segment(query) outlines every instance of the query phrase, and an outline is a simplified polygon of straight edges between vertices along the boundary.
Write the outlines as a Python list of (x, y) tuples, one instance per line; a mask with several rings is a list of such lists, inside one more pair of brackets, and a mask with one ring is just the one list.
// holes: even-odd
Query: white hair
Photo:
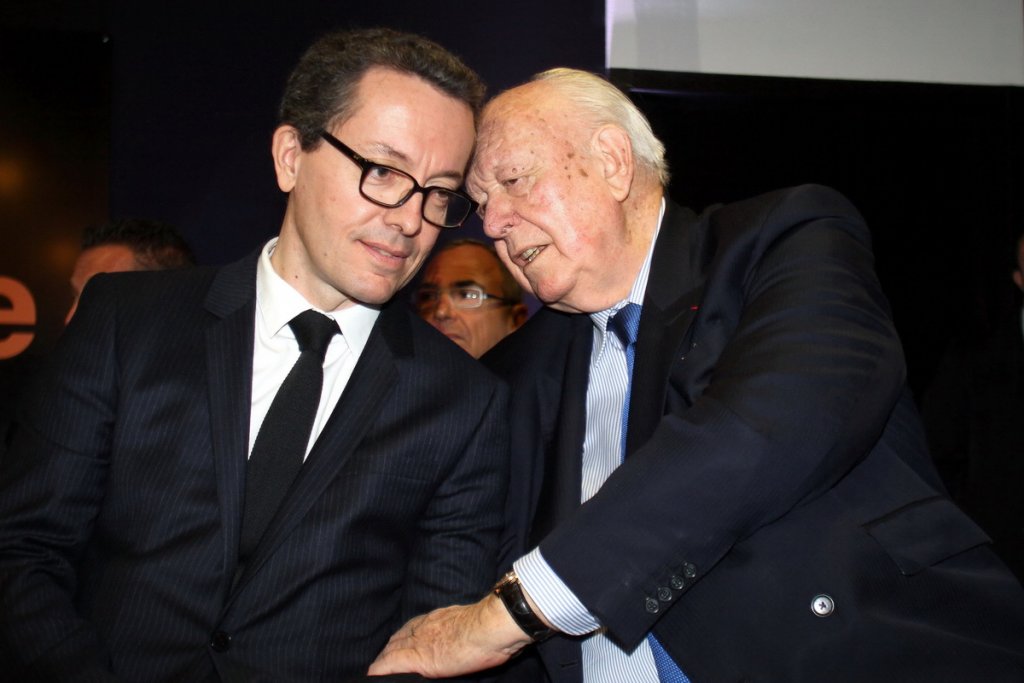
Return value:
[(580, 70), (567, 68), (554, 68), (535, 75), (531, 80), (550, 83), (588, 115), (595, 127), (607, 124), (617, 125), (626, 132), (632, 145), (634, 157), (640, 166), (652, 173), (663, 186), (667, 186), (670, 176), (663, 143), (655, 136), (648, 120), (634, 103), (620, 90), (599, 75)]

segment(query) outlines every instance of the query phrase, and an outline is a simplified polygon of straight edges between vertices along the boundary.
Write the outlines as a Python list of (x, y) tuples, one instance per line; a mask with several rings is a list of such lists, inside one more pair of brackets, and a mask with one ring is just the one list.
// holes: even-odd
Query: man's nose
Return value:
[(483, 229), (485, 234), (492, 239), (500, 239), (513, 224), (515, 215), (510, 201), (506, 197), (496, 196), (487, 202), (483, 220)]
[(452, 317), (454, 310), (454, 306), (452, 303), (451, 293), (445, 290), (443, 290), (438, 293), (438, 299), (434, 311), (435, 318), (442, 320)]
[(407, 199), (402, 205), (385, 210), (385, 219), (388, 224), (396, 228), (406, 236), (413, 236), (419, 233), (423, 226), (422, 207), (423, 197), (418, 193)]

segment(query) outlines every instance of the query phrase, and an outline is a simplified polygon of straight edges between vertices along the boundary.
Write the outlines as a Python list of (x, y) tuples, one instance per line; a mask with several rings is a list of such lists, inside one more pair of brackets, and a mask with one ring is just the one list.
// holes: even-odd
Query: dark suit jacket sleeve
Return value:
[[(644, 609), (649, 599), (674, 576), (697, 582), (737, 543), (832, 486), (868, 452), (881, 433), (905, 383), (902, 350), (873, 270), (867, 230), (851, 206), (834, 193), (805, 189), (763, 202), (725, 209), (711, 216), (711, 237), (696, 249), (712, 252), (701, 308), (669, 371), (667, 414), (661, 415), (652, 434), (609, 479), (598, 494), (544, 540), (540, 549), (553, 568), (618, 641), (631, 648), (663, 614)], [(665, 286), (663, 277), (653, 270), (646, 300), (651, 301), (651, 288)], [(635, 376), (643, 376), (646, 359), (639, 351)], [(652, 388), (634, 385), (633, 396)], [(641, 337), (654, 333), (641, 322)], [(685, 591), (675, 597), (685, 602)]]
[(494, 381), (488, 399), (472, 407), (473, 411), (479, 411), (479, 419), (462, 454), (435, 493), (427, 510), (419, 521), (415, 547), (411, 558), (402, 609), (403, 620), (453, 602), (467, 603), (478, 600), (490, 587), (496, 572), (498, 539), (502, 524), (502, 503), (506, 497), (509, 446), (507, 417), (508, 393), (504, 384)]
[(31, 666), (30, 680), (64, 679), (72, 672), (90, 680), (104, 680), (109, 675), (106, 655), (91, 624), (79, 617), (72, 602), (76, 591), (76, 565), (93, 526), (103, 495), (107, 470), (105, 459), (113, 425), (116, 400), (114, 350), (116, 308), (112, 300), (103, 296), (104, 287), (100, 277), (87, 287), (76, 315), (60, 341), (50, 366), (43, 372), (30, 395), (10, 451), (0, 473), (0, 668), (15, 681), (21, 666)]

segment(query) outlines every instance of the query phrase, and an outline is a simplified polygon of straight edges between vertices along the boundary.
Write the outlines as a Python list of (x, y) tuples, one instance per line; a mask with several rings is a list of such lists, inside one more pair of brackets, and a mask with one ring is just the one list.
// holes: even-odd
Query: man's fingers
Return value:
[(384, 675), (396, 673), (423, 673), (402, 655), (411, 651), (407, 650), (393, 650), (389, 653), (386, 648), (370, 666), (367, 672), (369, 676), (380, 675)]
[[(491, 596), (473, 605), (447, 607), (410, 620), (392, 636), (368, 671), (370, 675), (413, 672), (429, 677), (463, 675), (499, 665), (528, 642), (497, 599)], [(510, 636), (492, 632), (495, 614), (500, 622), (506, 621)], [(491, 620), (483, 618), (490, 613)]]

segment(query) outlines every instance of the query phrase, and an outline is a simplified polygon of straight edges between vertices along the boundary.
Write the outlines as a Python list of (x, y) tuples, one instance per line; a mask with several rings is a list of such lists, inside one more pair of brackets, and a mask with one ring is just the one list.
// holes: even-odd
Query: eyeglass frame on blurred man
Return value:
[[(446, 295), (454, 307), (463, 310), (470, 310), (481, 309), (485, 300), (493, 300), (505, 306), (515, 305), (522, 302), (489, 293), (478, 285), (470, 283), (462, 284), (456, 283), (456, 285), (444, 288), (423, 284), (413, 292), (412, 301), (414, 308), (421, 314), (436, 308), (442, 295)], [(454, 296), (455, 292), (472, 293), (472, 296), (462, 297)], [(429, 301), (424, 297), (432, 295)]]

